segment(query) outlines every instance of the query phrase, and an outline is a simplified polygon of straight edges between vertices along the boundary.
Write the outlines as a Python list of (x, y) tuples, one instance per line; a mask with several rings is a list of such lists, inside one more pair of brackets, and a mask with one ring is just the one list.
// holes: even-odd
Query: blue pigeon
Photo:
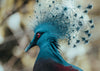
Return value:
[(53, 0), (45, 0), (47, 1), (40, 0), (36, 0), (37, 2), (35, 6), (35, 12), (34, 10), (35, 15), (34, 24), (37, 24), (34, 27), (34, 33), (35, 33), (33, 38), (29, 45), (25, 50), (26, 53), (30, 48), (31, 48), (37, 45), (40, 49), (40, 51), (37, 58), (34, 66), (33, 71), (84, 71), (78, 67), (68, 63), (64, 60), (59, 51), (60, 44), (59, 46), (58, 41), (60, 39), (66, 39), (69, 46), (70, 47), (74, 47), (74, 48), (81, 44), (78, 43), (88, 43), (88, 41), (91, 35), (90, 32), (90, 28), (93, 28), (94, 26), (91, 19), (90, 21), (87, 15), (87, 12), (84, 11), (88, 11), (92, 5), (88, 5), (90, 6), (86, 7), (86, 10), (82, 11), (84, 10), (80, 9), (81, 7), (81, 5), (76, 6), (73, 0), (67, 0), (64, 2), (63, 2), (64, 0), (62, 0), (62, 2), (58, 0), (59, 1)]

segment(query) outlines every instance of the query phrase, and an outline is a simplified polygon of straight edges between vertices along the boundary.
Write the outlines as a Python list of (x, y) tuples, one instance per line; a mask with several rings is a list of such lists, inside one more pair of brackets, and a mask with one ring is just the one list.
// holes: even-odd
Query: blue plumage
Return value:
[[(58, 63), (65, 66), (71, 66), (75, 69), (80, 70), (78, 71), (83, 71), (81, 69), (75, 66), (68, 63), (63, 59), (58, 50), (58, 48), (59, 46), (57, 41), (59, 37), (59, 33), (56, 32), (58, 31), (54, 31), (58, 28), (53, 28), (53, 25), (48, 24), (50, 25), (44, 24), (45, 25), (41, 24), (37, 26), (34, 31), (35, 33), (34, 37), (30, 44), (26, 49), (25, 51), (27, 52), (30, 48), (36, 45), (38, 45), (40, 47), (40, 51), (36, 60), (36, 63), (34, 63), (38, 66), (40, 65), (37, 65), (38, 61), (41, 61), (39, 60), (43, 59), (47, 61), (49, 59), (53, 61), (54, 63)], [(41, 36), (40, 35), (39, 39), (37, 34), (38, 32)], [(35, 66), (34, 68), (36, 69), (38, 67)], [(41, 69), (38, 71), (43, 71)], [(33, 70), (36, 71), (38, 70)]]
[[(60, 1), (50, 0), (42, 1), (44, 0), (37, 0), (37, 2), (35, 8), (35, 15), (34, 24), (36, 24), (34, 28), (34, 37), (32, 41), (31, 41), (29, 45), (25, 50), (26, 52), (32, 47), (38, 45), (40, 47), (40, 51), (36, 60), (35, 67), (34, 66), (34, 71), (82, 71), (81, 69), (73, 65), (68, 63), (63, 59), (58, 50), (59, 50), (59, 46), (60, 47), (58, 43), (58, 39), (66, 39), (69, 46), (74, 48), (82, 42), (87, 44), (90, 37), (90, 28), (91, 28), (94, 26), (88, 23), (92, 23), (91, 22), (86, 14), (88, 10), (80, 11), (81, 5), (75, 6), (73, 0), (67, 0), (65, 1), (66, 5), (64, 4), (64, 0)], [(87, 8), (91, 8), (90, 4)]]

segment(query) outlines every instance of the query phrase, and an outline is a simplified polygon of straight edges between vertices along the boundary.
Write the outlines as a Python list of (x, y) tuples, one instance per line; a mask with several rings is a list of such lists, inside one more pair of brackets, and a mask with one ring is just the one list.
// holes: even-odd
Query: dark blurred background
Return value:
[[(33, 66), (37, 55), (39, 51), (39, 48), (37, 47), (33, 48), (27, 53), (24, 52), (25, 47), (26, 47), (31, 40), (34, 34), (34, 33), (30, 27), (32, 23), (32, 21), (35, 21), (32, 18), (34, 14), (34, 12), (33, 14), (34, 8), (35, 0), (0, 0), (0, 71), (32, 71)], [(80, 2), (83, 6), (87, 6), (88, 4), (92, 3), (94, 8), (88, 13), (91, 19), (92, 18), (94, 21), (95, 27), (93, 31), (92, 32), (93, 34), (91, 40), (89, 44), (85, 46), (86, 47), (81, 49), (77, 47), (75, 52), (73, 49), (68, 49), (66, 50), (68, 51), (63, 51), (64, 50), (67, 48), (62, 48), (62, 49), (63, 55), (66, 60), (70, 63), (74, 64), (80, 67), (85, 71), (100, 71), (100, 0), (83, 0), (85, 1), (80, 0), (76, 0), (80, 5)]]

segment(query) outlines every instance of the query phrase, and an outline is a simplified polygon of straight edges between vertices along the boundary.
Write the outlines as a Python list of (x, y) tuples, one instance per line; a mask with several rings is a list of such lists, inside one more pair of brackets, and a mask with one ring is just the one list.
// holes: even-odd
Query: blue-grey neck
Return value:
[[(66, 62), (62, 57), (59, 52), (57, 48), (53, 43), (48, 42), (44, 43), (41, 47), (40, 45), (40, 51), (38, 55), (37, 60), (41, 58), (47, 59), (51, 59), (58, 63), (62, 64), (66, 66), (67, 66), (71, 65), (67, 63)], [(44, 48), (44, 49), (43, 50), (43, 48)]]
[(79, 68), (73, 65), (66, 62), (60, 54), (57, 47), (53, 44), (55, 43), (45, 42), (44, 43), (44, 44), (40, 46), (38, 47), (40, 47), (40, 51), (36, 60), (37, 61), (40, 59), (51, 59), (58, 63), (63, 65), (66, 66), (72, 66), (74, 68), (79, 70), (80, 71), (84, 71)]

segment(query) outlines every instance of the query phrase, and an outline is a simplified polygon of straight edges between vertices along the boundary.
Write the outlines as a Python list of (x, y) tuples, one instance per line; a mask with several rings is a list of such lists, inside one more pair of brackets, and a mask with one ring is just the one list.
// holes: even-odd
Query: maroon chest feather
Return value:
[(35, 64), (34, 69), (33, 67), (33, 71), (79, 71), (73, 68), (71, 67), (73, 66), (67, 66), (67, 67), (57, 63), (50, 59), (45, 60), (41, 59), (42, 60), (38, 60)]

